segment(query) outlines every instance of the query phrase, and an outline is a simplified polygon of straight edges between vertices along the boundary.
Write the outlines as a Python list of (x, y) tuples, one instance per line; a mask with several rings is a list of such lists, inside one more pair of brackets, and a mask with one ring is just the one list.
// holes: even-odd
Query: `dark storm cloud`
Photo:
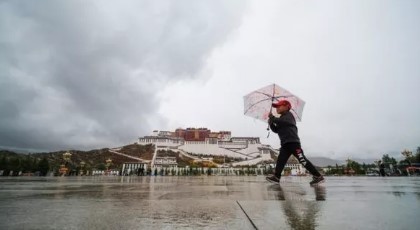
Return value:
[(14, 148), (52, 150), (71, 148), (82, 148), (109, 147), (134, 141), (137, 136), (147, 134), (157, 126), (156, 122), (166, 122), (156, 115), (159, 105), (158, 92), (167, 84), (182, 79), (194, 78), (201, 69), (206, 58), (215, 47), (223, 43), (240, 23), (243, 10), (241, 3), (225, 5), (223, 1), (176, 1), (159, 1), (159, 5), (152, 1), (115, 2), (111, 1), (45, 1), (39, 2), (17, 1), (1, 1), (0, 9), (0, 146)]

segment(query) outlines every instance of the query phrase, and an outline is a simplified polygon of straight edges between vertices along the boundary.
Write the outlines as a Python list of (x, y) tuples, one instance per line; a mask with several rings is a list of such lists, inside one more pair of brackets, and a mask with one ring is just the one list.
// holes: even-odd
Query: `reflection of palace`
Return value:
[[(259, 137), (232, 137), (231, 131), (225, 131), (213, 132), (206, 128), (189, 128), (185, 129), (178, 128), (174, 132), (168, 131), (159, 131), (155, 130), (152, 135), (138, 138), (138, 144), (142, 145), (153, 144), (158, 148), (170, 150), (187, 155), (201, 156), (209, 158), (217, 156), (233, 158), (238, 160), (229, 166), (245, 166), (261, 164), (270, 164), (273, 168), (275, 162), (272, 157), (278, 155), (278, 150), (274, 149), (269, 145), (261, 144)], [(306, 171), (302, 165), (295, 159), (291, 156), (285, 168), (285, 173), (295, 175), (304, 174)], [(161, 166), (171, 164), (171, 166), (176, 166), (176, 159), (170, 158), (165, 158), (155, 157), (153, 164)]]

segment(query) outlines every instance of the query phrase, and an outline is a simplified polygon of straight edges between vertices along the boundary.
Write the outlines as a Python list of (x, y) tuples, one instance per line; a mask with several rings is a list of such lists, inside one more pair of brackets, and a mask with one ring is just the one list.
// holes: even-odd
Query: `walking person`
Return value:
[(313, 179), (310, 183), (310, 185), (316, 185), (324, 181), (324, 178), (308, 159), (305, 156), (303, 150), (302, 150), (295, 119), (292, 113), (290, 112), (291, 106), (290, 102), (286, 100), (281, 100), (272, 104), (272, 107), (276, 108), (277, 113), (281, 115), (279, 118), (275, 117), (271, 114), (269, 116), (269, 120), (268, 122), (271, 130), (279, 135), (280, 140), (281, 144), (280, 152), (278, 157), (274, 175), (266, 177), (269, 182), (276, 183), (280, 183), (281, 174), (290, 156), (293, 154), (304, 167), (313, 175)]

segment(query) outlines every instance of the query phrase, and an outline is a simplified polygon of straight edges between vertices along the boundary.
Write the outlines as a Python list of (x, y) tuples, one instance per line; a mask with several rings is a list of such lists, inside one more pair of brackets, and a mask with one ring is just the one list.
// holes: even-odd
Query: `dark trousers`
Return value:
[(321, 176), (321, 175), (318, 171), (313, 165), (305, 156), (301, 147), (300, 143), (287, 143), (283, 145), (282, 145), (280, 149), (280, 152), (278, 157), (276, 166), (275, 171), (275, 176), (276, 176), (280, 178), (283, 170), (290, 156), (293, 154), (304, 167), (314, 176)]

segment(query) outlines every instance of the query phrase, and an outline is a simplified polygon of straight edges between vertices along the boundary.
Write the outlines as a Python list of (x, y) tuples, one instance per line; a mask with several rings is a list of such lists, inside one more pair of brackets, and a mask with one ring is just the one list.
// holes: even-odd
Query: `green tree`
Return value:
[(8, 169), (8, 160), (5, 155), (3, 155), (0, 161), (0, 170), (4, 170)]
[(34, 156), (32, 163), (32, 172), (34, 172), (38, 170), (38, 165), (39, 163), (37, 158), (35, 157)]
[(418, 147), (417, 148), (416, 153), (413, 160), (414, 163), (420, 163), (420, 146)]
[(347, 166), (349, 168), (353, 169), (355, 172), (355, 174), (365, 174), (365, 171), (359, 163), (355, 161), (349, 160)]
[(33, 159), (29, 153), (26, 157), (20, 157), (21, 159), (21, 164), (23, 173), (24, 172), (33, 172), (35, 168), (35, 166), (33, 164)]
[(104, 163), (100, 163), (97, 165), (97, 169), (100, 170), (106, 170), (106, 167)]
[(46, 176), (50, 168), (50, 166), (48, 161), (45, 157), (40, 161), (39, 161), (38, 165), (38, 169), (40, 173), (41, 176)]
[(8, 163), (8, 159), (4, 154), (0, 161), (0, 170), (4, 170), (3, 172), (3, 176), (8, 176), (10, 171), (10, 168)]
[(389, 156), (388, 154), (384, 154), (382, 158), (382, 160), (385, 164), (389, 164), (396, 165), (397, 163), (397, 162), (394, 158)]
[(13, 172), (14, 175), (17, 175), (19, 171), (23, 170), (22, 169), (21, 162), (20, 158), (16, 156), (16, 157), (11, 158), (10, 161), (10, 168)]

